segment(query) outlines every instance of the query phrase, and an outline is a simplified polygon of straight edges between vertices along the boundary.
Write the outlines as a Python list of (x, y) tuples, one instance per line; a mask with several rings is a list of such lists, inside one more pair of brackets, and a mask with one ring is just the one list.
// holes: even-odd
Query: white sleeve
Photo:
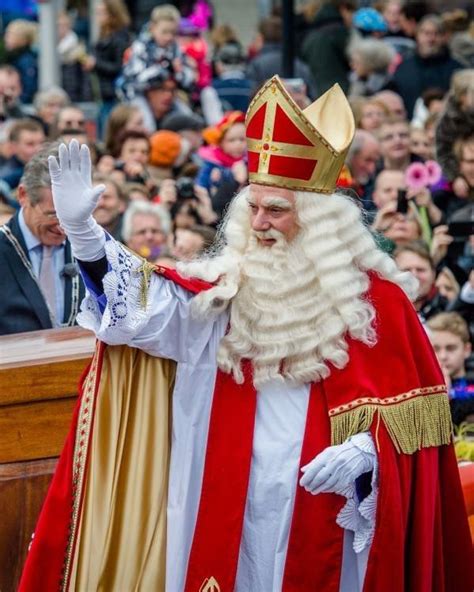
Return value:
[[(192, 295), (172, 282), (152, 272), (148, 285), (144, 286), (145, 279), (142, 270), (142, 261), (128, 251), (119, 243), (114, 240), (107, 240), (105, 248), (110, 269), (103, 279), (105, 302), (102, 308), (99, 303), (99, 299), (88, 290), (77, 319), (80, 325), (93, 331), (101, 341), (110, 344), (125, 344), (142, 349), (152, 355), (173, 359), (178, 362), (196, 363), (215, 363), (219, 342), (225, 331), (227, 324), (227, 315), (223, 314), (211, 320), (199, 320), (191, 316), (190, 305)], [(143, 287), (147, 287), (146, 305), (142, 299)]]
[(339, 526), (354, 533), (353, 546), (355, 552), (360, 553), (365, 549), (370, 546), (374, 535), (378, 493), (378, 459), (372, 436), (369, 432), (366, 432), (352, 436), (351, 441), (366, 454), (370, 454), (374, 456), (371, 484), (371, 491), (363, 500), (359, 502), (357, 494), (355, 482), (343, 491), (335, 492), (346, 497), (347, 501), (339, 513), (336, 520)]

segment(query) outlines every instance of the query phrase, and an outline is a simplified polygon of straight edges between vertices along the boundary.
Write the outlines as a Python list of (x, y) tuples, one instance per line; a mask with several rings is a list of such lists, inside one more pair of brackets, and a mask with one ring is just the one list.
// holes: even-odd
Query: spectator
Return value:
[(467, 377), (465, 364), (472, 351), (468, 327), (466, 321), (458, 314), (454, 312), (446, 312), (433, 316), (427, 323), (430, 339), (444, 375), (449, 392), (451, 411), (454, 425), (459, 426), (464, 420), (474, 424), (474, 383)]
[(212, 196), (221, 183), (232, 178), (232, 166), (243, 159), (246, 155), (245, 116), (241, 111), (231, 111), (215, 126), (207, 129), (203, 132), (204, 138), (210, 145), (200, 148), (199, 153), (204, 162), (196, 178), (196, 184), (205, 188)]
[(214, 60), (214, 66), (216, 75), (212, 81), (212, 85), (215, 89), (222, 104), (223, 111), (236, 110), (246, 112), (253, 92), (253, 84), (245, 75), (246, 61), (242, 46), (237, 42), (232, 42), (224, 45), (216, 52)]
[(426, 160), (433, 159), (434, 155), (434, 146), (430, 143), (428, 134), (423, 128), (410, 127), (410, 153), (414, 155), (424, 161)]
[(188, 261), (201, 255), (213, 244), (216, 234), (215, 229), (202, 225), (195, 225), (188, 228), (178, 228), (175, 233), (174, 245), (172, 251), (172, 255), (176, 257), (179, 261)]
[(37, 24), (23, 19), (18, 19), (10, 22), (5, 31), (4, 38), (5, 47), (7, 51), (6, 60), (10, 65), (16, 68), (20, 75), (22, 91), (20, 97), (21, 103), (31, 103), (35, 94), (38, 89), (38, 74), (37, 53), (34, 47), (36, 42), (37, 28)]
[(27, 163), (18, 188), (18, 195), (21, 208), (0, 231), (0, 272), (2, 279), (2, 297), (0, 301), (0, 335), (73, 325), (84, 293), (82, 282), (74, 264), (70, 246), (55, 214), (47, 159), (52, 150), (48, 148), (39, 153)]
[(435, 284), (437, 289), (441, 296), (445, 297), (448, 303), (455, 302), (459, 295), (460, 291), (460, 286), (455, 276), (448, 266), (443, 266), (437, 275)]
[[(434, 199), (436, 204), (445, 214), (447, 221), (450, 221), (454, 213), (466, 205), (466, 199), (474, 199), (474, 134), (466, 138), (460, 137), (454, 142), (453, 151), (455, 165), (448, 169), (451, 175), (457, 175), (449, 188), (442, 188), (434, 192)], [(451, 166), (451, 158), (449, 163)]]
[[(461, 162), (453, 149), (456, 141), (474, 135), (474, 69), (467, 69), (457, 72), (453, 75), (450, 92), (446, 102), (446, 106), (436, 129), (436, 153), (438, 161), (442, 168), (444, 174), (449, 181), (454, 182), (461, 177), (460, 168)], [(459, 197), (465, 197), (467, 193), (465, 183), (463, 184), (460, 179), (457, 185), (464, 185), (464, 192), (462, 188)], [(459, 191), (458, 187), (453, 187), (454, 191)]]
[(99, 37), (92, 54), (87, 56), (82, 63), (84, 70), (93, 73), (97, 78), (100, 94), (99, 100), (101, 105), (98, 118), (98, 136), (102, 139), (106, 120), (110, 112), (116, 103), (115, 82), (121, 71), (125, 51), (130, 44), (131, 40), (128, 28), (130, 23), (129, 13), (123, 0), (103, 0), (96, 5), (96, 17), (99, 28)]
[(153, 261), (161, 255), (166, 244), (167, 238), (171, 228), (171, 222), (169, 214), (165, 208), (161, 205), (135, 201), (134, 203), (130, 204), (125, 213), (123, 218), (122, 235), (126, 245), (131, 249), (149, 261)]
[(96, 173), (93, 178), (94, 184), (105, 183), (105, 189), (100, 196), (97, 206), (93, 214), (96, 221), (110, 234), (118, 240), (122, 240), (122, 224), (123, 214), (127, 208), (127, 204), (123, 195), (119, 184), (111, 178), (101, 174)]
[(381, 124), (388, 116), (390, 112), (384, 103), (373, 97), (369, 98), (361, 97), (353, 97), (350, 101), (354, 116), (356, 128), (365, 130), (370, 132), (374, 132), (379, 128)]
[(105, 131), (104, 143), (106, 153), (116, 158), (118, 157), (119, 149), (117, 141), (123, 132), (130, 130), (145, 131), (143, 116), (139, 107), (129, 104), (123, 103), (116, 106), (111, 112), (107, 120)]
[(351, 69), (350, 82), (350, 96), (371, 96), (382, 89), (388, 82), (391, 76), (389, 73), (389, 67), (395, 56), (394, 50), (382, 41), (373, 38), (357, 39), (349, 44), (348, 51)]
[[(251, 59), (246, 71), (246, 77), (252, 82), (254, 92), (265, 82), (275, 74), (283, 76), (283, 48), (282, 44), (283, 26), (281, 17), (277, 16), (271, 16), (260, 21), (257, 37), (254, 45), (257, 50), (257, 55)], [(308, 92), (311, 97), (315, 97), (317, 92), (314, 78), (308, 66), (296, 57), (294, 65), (294, 73), (295, 77), (303, 79), (308, 87)]]
[(447, 300), (440, 295), (437, 290), (435, 284), (435, 268), (427, 246), (422, 242), (416, 241), (397, 248), (394, 253), (394, 258), (400, 270), (405, 271), (409, 271), (415, 276), (419, 283), (418, 295), (414, 303), (414, 305), (422, 322), (427, 320), (436, 314), (444, 311), (447, 305)]
[(205, 125), (203, 118), (195, 113), (188, 115), (175, 113), (167, 116), (162, 120), (162, 129), (172, 131), (178, 133), (183, 138), (189, 141), (193, 155), (199, 149), (203, 142), (202, 131)]
[(383, 37), (384, 41), (393, 48), (401, 59), (413, 55), (416, 45), (414, 39), (406, 34), (402, 26), (402, 9), (406, 8), (407, 3), (399, 0), (389, 0), (383, 3), (382, 10), (382, 14), (385, 20), (388, 29)]
[(416, 51), (414, 55), (404, 60), (397, 69), (393, 76), (391, 87), (400, 94), (406, 107), (409, 119), (412, 118), (416, 100), (421, 96), (424, 91), (430, 88), (438, 88), (444, 91), (449, 89), (451, 77), (455, 71), (461, 69), (462, 65), (451, 57), (444, 38), (445, 27), (441, 18), (435, 15), (427, 15), (420, 22), (417, 28), (416, 39)]
[(374, 97), (385, 105), (389, 111), (390, 115), (406, 121), (407, 118), (407, 113), (402, 99), (400, 95), (390, 90), (384, 90), (377, 93)]
[(177, 84), (172, 75), (172, 71), (168, 68), (155, 67), (151, 66), (147, 71), (142, 73), (141, 79), (143, 91), (141, 95), (137, 95), (131, 103), (141, 110), (145, 129), (150, 133), (162, 129), (162, 122), (167, 115), (176, 114), (192, 115), (192, 110), (182, 99), (177, 97)]
[(148, 25), (133, 43), (125, 64), (119, 84), (120, 94), (129, 101), (145, 92), (148, 87), (149, 71), (158, 73), (164, 70), (169, 72), (169, 77), (182, 88), (189, 91), (193, 87), (196, 77), (196, 73), (190, 66), (186, 58), (182, 52), (177, 41), (177, 34), (180, 21), (180, 14), (175, 6), (168, 4), (162, 4), (154, 8)]
[(126, 199), (129, 204), (134, 201), (149, 202), (151, 201), (151, 196), (150, 192), (144, 184), (138, 183), (127, 183), (124, 187), (124, 192)]
[[(425, 0), (410, 0), (402, 4), (400, 14), (400, 24), (403, 31), (407, 38), (414, 40), (416, 35), (418, 26), (420, 22), (429, 12), (428, 2)], [(413, 45), (413, 49), (415, 49), (415, 42)]]
[(36, 93), (33, 103), (36, 111), (36, 115), (40, 120), (44, 127), (45, 135), (51, 136), (57, 116), (61, 109), (62, 109), (69, 105), (70, 101), (67, 93), (61, 87), (50, 87), (52, 88)]
[(17, 69), (8, 64), (0, 65), (0, 122), (10, 119), (20, 119), (25, 116), (21, 107), (20, 101), (20, 97), (22, 93), (22, 88), (20, 75)]
[(380, 157), (380, 145), (376, 138), (369, 132), (362, 130), (356, 130), (355, 135), (347, 156), (346, 162), (354, 182), (354, 188), (362, 200), (363, 205), (369, 210), (374, 209), (371, 200), (371, 195), (376, 171), (377, 163)]
[(381, 38), (386, 33), (388, 29), (387, 23), (381, 13), (373, 7), (361, 7), (354, 13), (352, 23), (356, 31), (363, 37)]
[(67, 94), (72, 102), (78, 102), (91, 100), (91, 96), (90, 81), (88, 76), (83, 70), (82, 63), (86, 56), (86, 49), (84, 43), (79, 38), (77, 34), (72, 27), (72, 19), (66, 12), (60, 11), (57, 17), (58, 44), (57, 49), (59, 55), (61, 68), (61, 86)]
[(178, 133), (167, 130), (161, 130), (154, 133), (150, 138), (150, 145), (151, 147), (149, 160), (151, 173), (155, 181), (173, 176), (173, 171), (183, 166), (188, 160), (191, 148), (190, 142), (185, 138), (181, 137)]
[(405, 171), (409, 164), (418, 158), (411, 154), (410, 149), (410, 130), (408, 122), (399, 120), (395, 118), (387, 118), (381, 125), (378, 130), (378, 137), (380, 142), (381, 154), (383, 163), (382, 168), (387, 169)]
[(347, 94), (349, 87), (349, 78), (350, 68), (347, 56), (347, 47), (350, 39), (353, 14), (356, 7), (354, 0), (325, 0), (317, 13), (313, 22), (312, 30), (303, 41), (301, 52), (302, 57), (309, 67), (316, 83), (317, 96), (322, 94), (337, 82)]
[(45, 138), (43, 129), (40, 123), (31, 119), (17, 120), (10, 130), (9, 139), (12, 155), (0, 169), (0, 179), (4, 180), (8, 184), (11, 189), (15, 189), (18, 185), (23, 174), (25, 166), (41, 148)]
[(69, 129), (79, 130), (85, 132), (86, 130), (86, 119), (85, 114), (82, 109), (77, 106), (70, 105), (60, 109), (57, 113), (54, 125), (54, 133), (56, 137), (61, 136), (65, 130), (71, 130)]
[(375, 180), (375, 184), (372, 198), (374, 203), (378, 210), (383, 209), (387, 204), (397, 202), (398, 192), (406, 188), (405, 176), (402, 170), (395, 170), (383, 169), (377, 176)]

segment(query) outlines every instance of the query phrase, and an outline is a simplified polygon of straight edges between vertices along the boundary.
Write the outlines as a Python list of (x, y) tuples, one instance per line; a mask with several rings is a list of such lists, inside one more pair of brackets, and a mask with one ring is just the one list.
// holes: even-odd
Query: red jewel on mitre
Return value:
[(249, 178), (252, 183), (282, 187), (290, 189), (323, 193), (333, 192), (346, 155), (352, 141), (355, 129), (354, 118), (348, 102), (341, 88), (336, 84), (322, 96), (302, 111), (289, 94), (278, 76), (274, 76), (260, 90), (251, 102), (246, 115), (246, 133), (247, 137)]

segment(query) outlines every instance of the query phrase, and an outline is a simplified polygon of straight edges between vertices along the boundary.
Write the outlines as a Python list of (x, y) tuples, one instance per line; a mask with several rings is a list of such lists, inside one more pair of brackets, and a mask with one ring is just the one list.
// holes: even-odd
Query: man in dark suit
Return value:
[(52, 150), (46, 148), (40, 152), (27, 164), (18, 189), (18, 198), (22, 208), (7, 224), (0, 228), (0, 275), (3, 295), (0, 299), (0, 335), (73, 325), (84, 293), (84, 288), (72, 257), (70, 245), (61, 229), (54, 208), (47, 159)]

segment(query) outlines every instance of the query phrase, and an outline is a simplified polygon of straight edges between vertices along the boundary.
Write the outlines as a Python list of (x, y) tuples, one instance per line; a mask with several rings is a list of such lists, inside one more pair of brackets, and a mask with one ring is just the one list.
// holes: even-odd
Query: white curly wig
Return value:
[(416, 286), (412, 275), (400, 272), (391, 258), (377, 247), (371, 234), (364, 223), (358, 206), (349, 198), (341, 194), (326, 195), (295, 191), (297, 220), (300, 229), (295, 239), (289, 243), (279, 240), (270, 248), (260, 246), (251, 227), (248, 202), (249, 188), (245, 188), (233, 200), (222, 225), (216, 247), (203, 258), (177, 267), (184, 275), (196, 277), (215, 283), (214, 287), (193, 298), (193, 312), (201, 317), (216, 314), (230, 307), (229, 330), (220, 343), (217, 362), (222, 370), (233, 374), (238, 383), (243, 381), (241, 361), (249, 358), (253, 364), (254, 383), (257, 388), (267, 380), (285, 379), (303, 383), (321, 380), (330, 374), (329, 362), (339, 369), (348, 362), (347, 335), (372, 346), (376, 341), (374, 323), (375, 311), (371, 303), (364, 297), (369, 287), (368, 270), (401, 286), (409, 297), (414, 297)]

